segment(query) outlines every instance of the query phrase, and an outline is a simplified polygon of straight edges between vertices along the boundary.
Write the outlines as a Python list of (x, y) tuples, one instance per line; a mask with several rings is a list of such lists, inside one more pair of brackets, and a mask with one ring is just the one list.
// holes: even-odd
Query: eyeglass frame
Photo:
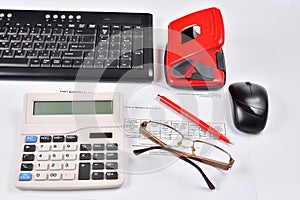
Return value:
[(228, 155), (229, 159), (228, 163), (223, 162), (215, 160), (201, 156), (197, 156), (197, 155), (184, 152), (174, 149), (167, 144), (162, 141), (149, 132), (146, 128), (149, 123), (153, 123), (162, 125), (167, 127), (178, 133), (181, 137), (181, 140), (176, 144), (179, 146), (181, 145), (183, 140), (186, 139), (184, 135), (181, 132), (174, 128), (166, 124), (158, 122), (153, 121), (149, 120), (151, 121), (143, 121), (140, 125), (139, 130), (141, 134), (142, 134), (153, 142), (160, 146), (153, 146), (146, 148), (134, 150), (133, 153), (136, 155), (138, 155), (145, 152), (150, 150), (159, 149), (167, 151), (173, 154), (177, 157), (187, 162), (196, 168), (201, 174), (205, 180), (211, 190), (215, 189), (215, 187), (207, 177), (201, 168), (190, 160), (188, 159), (191, 159), (208, 165), (214, 167), (224, 170), (229, 170), (232, 166), (234, 162), (234, 160), (228, 152), (221, 148), (213, 144), (200, 140), (194, 140), (188, 139), (189, 140), (193, 142), (192, 148), (192, 152), (193, 154), (195, 148), (194, 145), (197, 142), (206, 144), (211, 146), (215, 148)]

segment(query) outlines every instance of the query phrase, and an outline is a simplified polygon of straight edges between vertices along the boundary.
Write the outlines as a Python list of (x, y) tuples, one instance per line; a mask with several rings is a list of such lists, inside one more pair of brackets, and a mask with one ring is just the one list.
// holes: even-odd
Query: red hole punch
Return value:
[(170, 86), (177, 87), (185, 87), (197, 89), (216, 89), (222, 87), (225, 83), (226, 73), (224, 57), (222, 47), (224, 43), (224, 29), (222, 17), (220, 10), (216, 8), (211, 8), (203, 10), (185, 16), (170, 23), (168, 27), (168, 42), (165, 55), (165, 73), (167, 82)]

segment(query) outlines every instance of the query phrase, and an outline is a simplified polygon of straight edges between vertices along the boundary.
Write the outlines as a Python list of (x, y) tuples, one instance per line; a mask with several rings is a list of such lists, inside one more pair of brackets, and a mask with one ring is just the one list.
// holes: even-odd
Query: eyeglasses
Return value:
[[(230, 154), (221, 148), (213, 144), (200, 140), (192, 140), (187, 137), (182, 133), (176, 129), (166, 124), (158, 122), (152, 121), (145, 121), (141, 123), (139, 131), (142, 134), (153, 142), (159, 146), (153, 146), (146, 148), (134, 150), (133, 154), (138, 155), (151, 150), (163, 150), (171, 153), (180, 159), (190, 164), (198, 170), (201, 174), (206, 182), (208, 186), (212, 191), (215, 187), (205, 174), (201, 168), (196, 164), (192, 160), (200, 162), (219, 169), (226, 170), (230, 169), (233, 165), (234, 161)], [(158, 133), (157, 137), (150, 132), (155, 132), (155, 130), (159, 130), (156, 132)], [(218, 160), (209, 157), (209, 155), (214, 156), (218, 158)], [(219, 160), (222, 156), (222, 161)]]

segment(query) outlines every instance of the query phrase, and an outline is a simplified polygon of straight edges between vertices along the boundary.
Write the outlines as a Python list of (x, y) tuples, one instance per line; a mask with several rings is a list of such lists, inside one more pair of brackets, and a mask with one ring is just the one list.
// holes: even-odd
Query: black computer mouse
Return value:
[(260, 85), (248, 82), (240, 82), (229, 85), (229, 91), (231, 95), (232, 99), (233, 107), (233, 120), (236, 127), (239, 130), (246, 133), (257, 133), (261, 132), (264, 128), (266, 124), (268, 115), (268, 97), (266, 89)]

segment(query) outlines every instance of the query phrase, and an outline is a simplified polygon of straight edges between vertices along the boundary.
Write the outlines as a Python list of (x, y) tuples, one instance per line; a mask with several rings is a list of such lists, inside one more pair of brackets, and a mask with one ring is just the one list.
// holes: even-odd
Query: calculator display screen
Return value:
[(91, 139), (98, 138), (112, 138), (112, 133), (110, 132), (106, 132), (108, 133), (90, 133), (90, 137)]
[(113, 114), (113, 101), (109, 100), (105, 100), (105, 101), (34, 101), (33, 115), (80, 115), (99, 114)]

